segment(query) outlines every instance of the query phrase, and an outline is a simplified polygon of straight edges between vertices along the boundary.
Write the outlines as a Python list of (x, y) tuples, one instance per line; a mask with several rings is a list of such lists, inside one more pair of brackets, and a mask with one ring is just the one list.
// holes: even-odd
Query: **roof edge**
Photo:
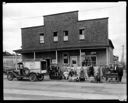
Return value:
[(45, 15), (43, 17), (51, 16), (63, 14), (71, 13), (75, 12), (79, 12), (79, 10), (77, 10), (73, 11), (65, 12), (53, 14)]
[(111, 40), (109, 39), (108, 38), (109, 42), (109, 46), (111, 46), (114, 50), (114, 46)]
[(78, 20), (78, 22), (88, 21), (97, 20), (105, 19), (109, 19), (109, 17), (104, 17), (102, 18), (98, 18), (90, 19), (82, 20)]
[(44, 25), (38, 25), (40, 26), (36, 26), (26, 27), (20, 28), (22, 29), (26, 29), (33, 28), (44, 27)]

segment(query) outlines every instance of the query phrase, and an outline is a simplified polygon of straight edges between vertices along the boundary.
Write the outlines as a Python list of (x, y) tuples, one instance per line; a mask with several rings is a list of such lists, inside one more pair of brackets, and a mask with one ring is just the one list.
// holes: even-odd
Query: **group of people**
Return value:
[(103, 69), (103, 74), (108, 73), (116, 73), (118, 76), (118, 81), (121, 82), (122, 81), (123, 71), (123, 66), (120, 64), (111, 64), (108, 66), (104, 66)]
[(65, 72), (63, 74), (65, 79), (69, 80), (70, 81), (83, 81), (88, 79), (88, 80), (97, 82), (101, 82), (101, 81), (103, 78), (106, 72), (107, 73), (116, 73), (118, 76), (118, 81), (121, 82), (123, 74), (123, 68), (121, 64), (112, 64), (108, 66), (104, 65), (106, 66), (92, 66), (94, 65), (86, 66), (82, 65), (81, 67), (77, 67), (77, 69), (73, 67), (73, 64), (71, 67), (67, 67)]

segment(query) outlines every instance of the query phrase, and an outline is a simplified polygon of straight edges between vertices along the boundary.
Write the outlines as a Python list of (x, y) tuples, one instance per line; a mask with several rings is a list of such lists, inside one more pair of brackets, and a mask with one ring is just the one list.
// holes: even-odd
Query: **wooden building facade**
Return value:
[(48, 15), (44, 16), (44, 25), (41, 26), (21, 28), (22, 34), (22, 49), (17, 50), (13, 50), (17, 53), (23, 54), (22, 55), (22, 59), (23, 61), (32, 60), (40, 61), (43, 59), (47, 60), (49, 67), (51, 63), (56, 63), (58, 64), (60, 68), (62, 68), (67, 65), (71, 65), (78, 66), (82, 65), (82, 62), (85, 65), (108, 65), (112, 63), (113, 63), (113, 51), (114, 47), (111, 40), (108, 37), (108, 18), (101, 18), (86, 20), (79, 21), (78, 18), (78, 11), (70, 11), (72, 12), (67, 12), (56, 14)]

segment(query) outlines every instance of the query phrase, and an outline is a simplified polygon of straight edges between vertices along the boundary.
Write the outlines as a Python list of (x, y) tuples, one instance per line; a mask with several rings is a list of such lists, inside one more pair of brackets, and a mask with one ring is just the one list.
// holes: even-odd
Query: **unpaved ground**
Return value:
[(81, 99), (101, 99), (115, 99), (126, 100), (126, 77), (123, 77), (122, 83), (113, 83), (115, 82), (109, 83), (98, 83), (80, 82), (70, 82), (66, 80), (51, 80), (47, 77), (49, 76), (45, 76), (44, 81), (31, 82), (27, 80), (21, 81), (14, 80), (12, 81), (8, 81), (6, 78), (6, 76), (4, 76), (4, 80), (3, 84), (4, 90), (4, 100), (64, 100)]

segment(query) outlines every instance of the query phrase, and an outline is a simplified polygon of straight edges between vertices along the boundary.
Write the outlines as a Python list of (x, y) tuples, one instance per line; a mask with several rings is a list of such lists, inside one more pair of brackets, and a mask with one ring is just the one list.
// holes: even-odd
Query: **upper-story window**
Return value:
[(44, 33), (41, 33), (40, 36), (40, 43), (44, 43)]
[(80, 40), (85, 39), (85, 33), (84, 35), (85, 31), (84, 29), (79, 29), (79, 38)]
[(53, 32), (53, 41), (56, 42), (58, 41), (58, 33), (57, 32)]
[(64, 31), (64, 41), (68, 41), (68, 31)]

